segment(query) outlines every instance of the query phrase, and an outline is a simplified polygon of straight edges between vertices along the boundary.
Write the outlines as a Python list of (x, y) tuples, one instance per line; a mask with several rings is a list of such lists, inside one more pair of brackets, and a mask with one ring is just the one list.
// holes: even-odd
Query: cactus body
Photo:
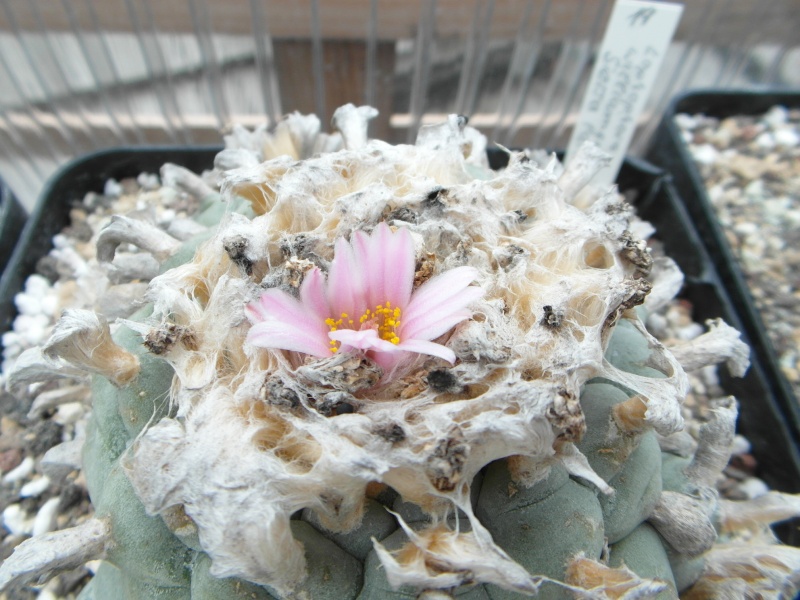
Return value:
[[(84, 469), (97, 517), (110, 523), (105, 562), (80, 598), (182, 599), (293, 598), (324, 600), (458, 597), (463, 600), (496, 600), (537, 595), (543, 598), (674, 597), (703, 575), (705, 553), (715, 544), (719, 514), (713, 483), (730, 451), (735, 411), (732, 401), (718, 409), (694, 457), (663, 452), (660, 443), (681, 428), (680, 402), (687, 389), (686, 375), (675, 357), (648, 334), (634, 308), (646, 299), (652, 258), (630, 231), (631, 211), (615, 193), (582, 188), (602, 161), (590, 147), (565, 171), (553, 161), (542, 170), (515, 154), (505, 172), (491, 173), (482, 162), (484, 139), (457, 118), (422, 131), (415, 147), (366, 142), (368, 110), (345, 107), (337, 118), (344, 139), (325, 138), (297, 116), (262, 147), (291, 142), (297, 152), (222, 174), (222, 203), (204, 199), (197, 221), (222, 224), (174, 249), (148, 290), (148, 303), (114, 334), (114, 341), (140, 369), (124, 383), (97, 375), (93, 387), (93, 412), (84, 449)], [(384, 304), (397, 276), (388, 266), (406, 251), (411, 300)], [(362, 316), (325, 313), (333, 297), (357, 305), (373, 284), (381, 289)], [(448, 314), (446, 281), (471, 302)], [(309, 157), (300, 150), (316, 147), (339, 150)]]

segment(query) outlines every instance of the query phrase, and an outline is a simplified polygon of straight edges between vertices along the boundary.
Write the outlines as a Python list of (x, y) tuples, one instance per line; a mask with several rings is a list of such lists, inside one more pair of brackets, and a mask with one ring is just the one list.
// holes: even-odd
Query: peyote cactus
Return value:
[(83, 466), (96, 515), (85, 525), (24, 543), (0, 570), (2, 583), (21, 581), (101, 555), (105, 561), (80, 598), (182, 599), (285, 598), (329, 599), (578, 597), (593, 598), (727, 598), (789, 594), (800, 564), (798, 551), (778, 545), (766, 525), (798, 513), (798, 500), (776, 492), (732, 508), (713, 487), (730, 454), (737, 410), (733, 398), (718, 404), (696, 440), (682, 431), (681, 402), (688, 388), (685, 371), (726, 360), (740, 374), (747, 367), (747, 348), (729, 326), (715, 321), (700, 339), (668, 350), (647, 333), (641, 316), (675, 293), (681, 277), (670, 260), (654, 260), (635, 232), (647, 230), (617, 193), (585, 185), (604, 158), (589, 145), (564, 169), (554, 158), (541, 169), (524, 153), (510, 153), (508, 168), (494, 173), (485, 165), (485, 139), (458, 117), (421, 130), (415, 146), (392, 146), (366, 137), (369, 109), (346, 106), (333, 117), (338, 134), (322, 136), (316, 119), (291, 115), (272, 133), (239, 134), (217, 158), (222, 193), (200, 190), (205, 205), (196, 220), (212, 228), (184, 243), (122, 216), (98, 240), (98, 256), (110, 262), (119, 243), (134, 242), (162, 262), (141, 310), (118, 326), (112, 338), (107, 320), (87, 311), (66, 312), (43, 351), (41, 368), (93, 371), (93, 413), (83, 452)]

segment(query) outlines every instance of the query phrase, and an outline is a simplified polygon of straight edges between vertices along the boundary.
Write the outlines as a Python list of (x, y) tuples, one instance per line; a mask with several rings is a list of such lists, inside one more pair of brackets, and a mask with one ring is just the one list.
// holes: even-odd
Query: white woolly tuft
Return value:
[[(596, 376), (608, 377), (647, 398), (647, 420), (663, 435), (681, 428), (680, 404), (688, 385), (679, 361), (645, 332), (629, 307), (644, 299), (643, 266), (649, 259), (643, 244), (629, 233), (631, 210), (614, 191), (587, 191), (579, 205), (573, 201), (587, 179), (605, 160), (589, 147), (575, 167), (564, 170), (554, 158), (543, 170), (513, 152), (506, 170), (491, 173), (485, 166), (485, 138), (456, 116), (420, 131), (416, 145), (393, 146), (366, 138), (365, 121), (373, 111), (353, 107), (338, 115), (342, 135), (324, 136), (315, 117), (290, 116), (271, 134), (233, 132), (227, 148), (253, 152), (262, 163), (235, 158), (238, 167), (224, 173), (223, 196), (248, 199), (256, 217), (229, 216), (190, 261), (153, 279), (148, 294), (155, 307), (150, 327), (178, 327), (183, 337), (162, 354), (178, 374), (172, 393), (178, 416), (152, 425), (134, 443), (129, 478), (150, 513), (160, 513), (179, 503), (197, 525), (203, 549), (212, 557), (214, 575), (242, 577), (288, 594), (304, 579), (304, 549), (291, 539), (290, 516), (308, 507), (329, 530), (348, 531), (360, 523), (367, 483), (385, 482), (441, 523), (456, 505), (470, 517), (472, 532), (440, 532), (450, 543), (435, 555), (447, 568), (437, 575), (378, 550), (391, 581), (440, 588), (459, 584), (463, 568), (474, 572), (477, 579), (527, 593), (535, 591), (539, 581), (506, 556), (472, 514), (468, 498), (471, 479), (488, 462), (513, 455), (526, 457), (533, 472), (560, 459), (572, 472), (607, 493), (611, 491), (567, 441), (585, 426), (577, 401), (582, 384)], [(314, 265), (327, 270), (336, 240), (359, 230), (370, 232), (382, 221), (408, 230), (415, 244), (417, 285), (446, 270), (466, 265), (476, 268), (484, 296), (470, 307), (474, 315), (435, 341), (450, 348), (459, 359), (452, 368), (441, 359), (417, 355), (380, 383), (373, 365), (356, 360), (352, 368), (287, 351), (256, 348), (244, 343), (249, 327), (243, 308), (269, 286), (295, 295), (306, 271)], [(630, 317), (652, 346), (651, 362), (667, 377), (658, 380), (615, 370), (602, 359), (614, 322)], [(428, 374), (444, 367), (454, 383), (441, 388), (429, 384)], [(353, 412), (339, 415), (324, 406), (344, 398)], [(407, 530), (413, 544), (427, 553), (425, 535)]]

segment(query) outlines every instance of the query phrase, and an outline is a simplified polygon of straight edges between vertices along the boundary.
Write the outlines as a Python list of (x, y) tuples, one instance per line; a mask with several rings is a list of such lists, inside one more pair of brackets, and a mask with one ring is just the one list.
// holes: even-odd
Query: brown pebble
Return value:
[(0, 470), (4, 473), (10, 471), (18, 466), (21, 462), (24, 454), (20, 448), (11, 448), (0, 453)]
[(731, 457), (730, 466), (751, 476), (755, 474), (757, 467), (756, 459), (750, 454), (743, 454)]

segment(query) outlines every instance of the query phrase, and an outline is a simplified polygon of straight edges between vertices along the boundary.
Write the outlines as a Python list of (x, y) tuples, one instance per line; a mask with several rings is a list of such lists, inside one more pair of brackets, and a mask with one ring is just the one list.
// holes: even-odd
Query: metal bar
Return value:
[[(502, 137), (498, 134), (494, 139), (502, 139), (507, 146), (515, 136), (518, 130), (517, 124), (522, 114), (541, 51), (543, 43), (543, 34), (548, 22), (551, 0), (546, 0), (538, 18), (536, 29), (533, 36), (533, 48), (526, 60), (512, 116)], [(501, 118), (505, 111), (505, 104), (501, 108)], [(521, 44), (521, 37), (518, 36), (517, 47)], [(520, 29), (519, 36), (524, 36), (524, 30)]]
[[(149, 0), (138, 3), (144, 14), (144, 26), (140, 21), (134, 0), (124, 0), (134, 28), (148, 75), (153, 80), (157, 101), (160, 106), (167, 131), (170, 137), (176, 143), (191, 143), (192, 137), (190, 130), (185, 126), (175, 95), (175, 91), (170, 70), (166, 62), (164, 54), (159, 41), (159, 36), (150, 6)], [(145, 43), (146, 34), (150, 37), (149, 43)]]
[[(103, 54), (108, 64), (111, 75), (113, 79), (113, 88), (119, 90), (122, 86), (122, 79), (115, 62), (112, 58), (113, 54), (105, 31), (101, 29), (97, 15), (94, 9), (94, 2), (91, 0), (85, 0), (87, 11), (91, 24), (103, 46)], [(140, 144), (145, 144), (145, 138), (136, 123), (136, 117), (131, 104), (129, 95), (124, 93), (114, 94), (123, 104), (133, 126), (131, 129), (137, 143)], [(69, 6), (68, 10), (74, 13), (73, 4), (70, 0), (62, 0), (65, 7)]]
[(223, 91), (222, 74), (214, 47), (211, 21), (206, 0), (188, 0), (191, 15), (203, 67), (203, 78), (212, 110), (218, 121), (221, 130), (229, 120), (229, 112)]
[(108, 114), (112, 124), (112, 129), (118, 141), (124, 144), (128, 144), (129, 140), (118, 120), (114, 109), (112, 109), (108, 93), (108, 89), (99, 75), (97, 66), (94, 60), (100, 60), (102, 56), (98, 53), (90, 53), (87, 48), (85, 36), (81, 34), (79, 26), (72, 3), (68, 0), (62, 0), (62, 5), (82, 54), (94, 82), (94, 87), (99, 97), (104, 108)]
[(264, 111), (271, 123), (275, 123), (282, 111), (280, 104), (280, 95), (277, 89), (277, 80), (275, 72), (274, 56), (268, 26), (266, 22), (261, 0), (250, 0), (252, 16), (253, 32), (256, 49), (256, 65), (259, 76), (259, 83), (261, 88)]
[(312, 0), (310, 14), (312, 38), (312, 70), (314, 86), (314, 100), (315, 110), (320, 119), (325, 119), (326, 113), (326, 101), (324, 67), (324, 54), (323, 50), (319, 8), (319, 0)]
[(573, 17), (569, 35), (563, 42), (560, 54), (553, 72), (555, 75), (551, 77), (546, 90), (542, 107), (544, 107), (539, 111), (539, 119), (532, 138), (529, 147), (534, 148), (539, 148), (542, 139), (545, 119), (550, 113), (551, 109), (558, 87), (561, 83), (561, 74), (564, 73), (568, 66), (570, 57), (569, 56), (576, 37), (576, 31), (580, 24), (586, 3), (585, 1), (580, 4), (579, 10), (576, 11)]
[(407, 142), (413, 143), (422, 120), (422, 116), (426, 107), (427, 88), (430, 74), (431, 56), (433, 41), (433, 33), (436, 27), (436, 0), (426, 0), (420, 15), (415, 46), (414, 65), (412, 80), (409, 112), (412, 118), (412, 122), (407, 135)]
[(370, 0), (370, 12), (367, 30), (367, 46), (365, 72), (365, 86), (363, 98), (366, 105), (375, 107), (377, 102), (376, 84), (377, 78), (377, 47), (378, 25), (378, 0)]

